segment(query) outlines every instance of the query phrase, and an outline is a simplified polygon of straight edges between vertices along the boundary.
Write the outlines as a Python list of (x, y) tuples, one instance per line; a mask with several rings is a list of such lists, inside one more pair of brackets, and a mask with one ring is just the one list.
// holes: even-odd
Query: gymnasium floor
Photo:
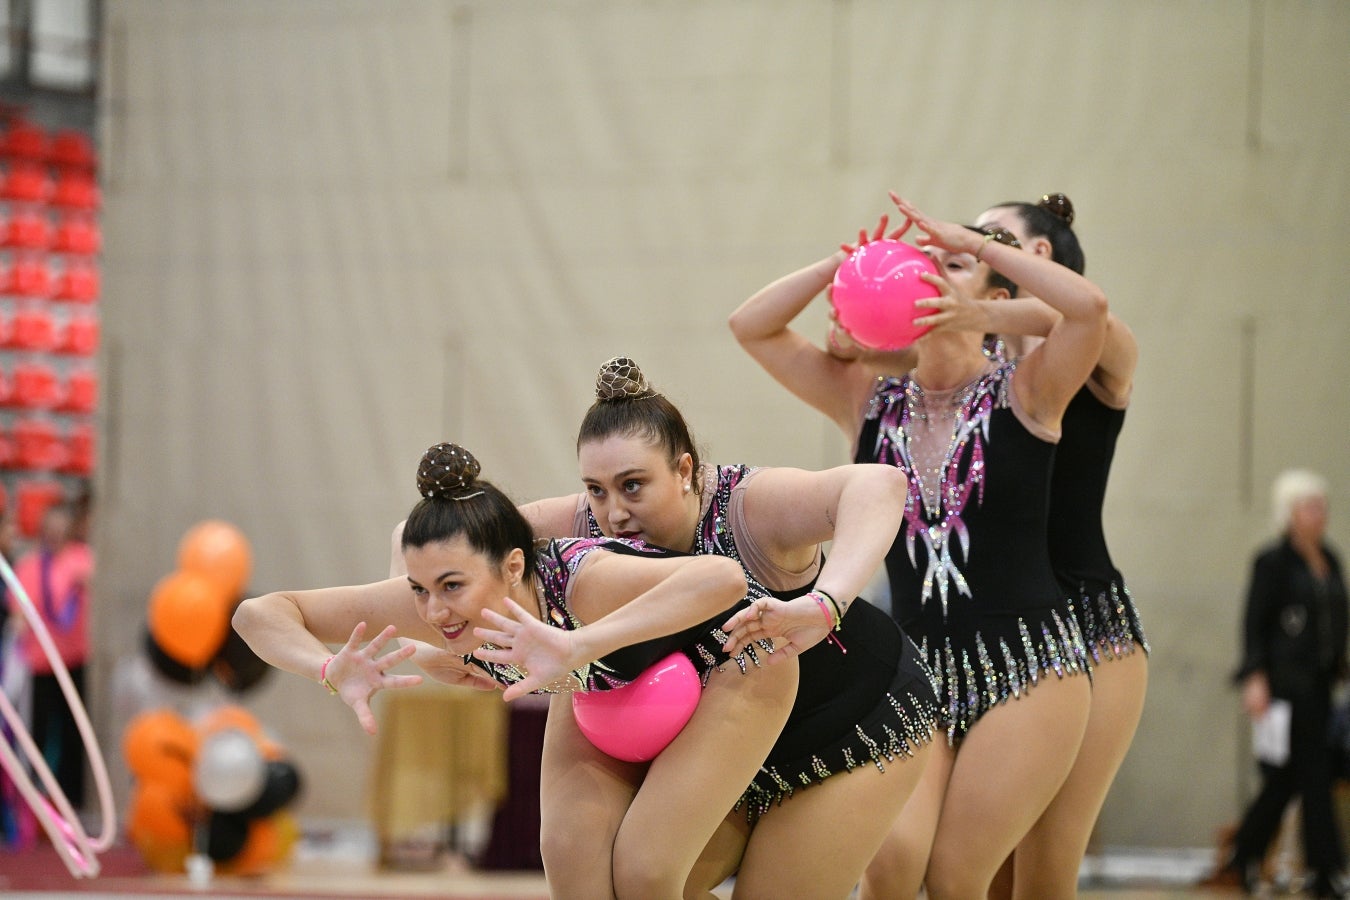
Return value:
[[(150, 873), (133, 849), (118, 845), (101, 857), (102, 871), (98, 879), (72, 879), (49, 846), (42, 846), (23, 854), (0, 851), (0, 894), (13, 900), (51, 900), (55, 897), (98, 898), (152, 897), (275, 898), (338, 898), (342, 900), (437, 897), (458, 900), (547, 900), (547, 891), (541, 874), (530, 872), (487, 873), (474, 871), (459, 857), (447, 855), (434, 870), (411, 872), (390, 872), (377, 869), (368, 841), (359, 835), (347, 839), (320, 844), (302, 840), (286, 870), (260, 878), (218, 877), (194, 883), (186, 876)], [(1169, 900), (1173, 898), (1237, 897), (1235, 891), (1207, 890), (1191, 887), (1205, 871), (1210, 857), (1204, 850), (1169, 853), (1115, 853), (1087, 859), (1081, 899), (1095, 900)], [(718, 890), (719, 898), (731, 897), (730, 883)]]

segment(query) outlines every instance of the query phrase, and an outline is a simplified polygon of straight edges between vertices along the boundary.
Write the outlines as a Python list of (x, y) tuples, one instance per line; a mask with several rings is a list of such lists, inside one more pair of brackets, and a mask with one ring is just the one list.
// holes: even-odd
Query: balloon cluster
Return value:
[(222, 706), (195, 724), (166, 708), (142, 712), (130, 721), (123, 734), (123, 754), (135, 780), (127, 820), (128, 837), (152, 870), (171, 873), (184, 873), (188, 857), (193, 853), (207, 855), (222, 874), (261, 875), (287, 859), (300, 831), (288, 808), (301, 789), (299, 773), (280, 746), (267, 737), (257, 720), (240, 706)]
[(242, 597), (252, 570), (252, 554), (248, 540), (235, 526), (220, 520), (204, 520), (185, 532), (178, 547), (178, 570), (162, 578), (153, 589), (149, 600), (146, 650), (157, 671), (169, 679), (184, 684), (195, 684), (211, 672), (228, 688), (242, 693), (263, 679), (270, 669), (230, 627), (230, 618)]

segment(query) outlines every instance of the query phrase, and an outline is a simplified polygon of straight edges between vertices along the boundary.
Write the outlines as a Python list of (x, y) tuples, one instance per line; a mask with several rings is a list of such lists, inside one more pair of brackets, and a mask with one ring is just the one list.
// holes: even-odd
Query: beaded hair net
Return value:
[(1072, 203), (1063, 192), (1044, 195), (1036, 205), (1064, 221), (1066, 225), (1072, 226), (1074, 216), (1074, 211)]
[(452, 443), (439, 443), (428, 449), (423, 455), (417, 471), (417, 488), (420, 495), (426, 498), (461, 501), (482, 495), (486, 492), (480, 489), (474, 491), (475, 481), (481, 470), (480, 464), (469, 451)]
[(632, 359), (620, 356), (612, 358), (602, 365), (596, 380), (596, 398), (604, 402), (647, 399), (659, 395), (648, 382), (638, 366)]

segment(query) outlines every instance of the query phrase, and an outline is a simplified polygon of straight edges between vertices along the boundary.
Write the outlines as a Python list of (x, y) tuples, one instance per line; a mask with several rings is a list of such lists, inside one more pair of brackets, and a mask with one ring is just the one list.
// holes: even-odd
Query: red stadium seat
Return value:
[(51, 180), (43, 168), (35, 165), (17, 163), (11, 165), (0, 180), (0, 199), (16, 202), (31, 203), (46, 203), (53, 190)]
[(98, 299), (100, 291), (100, 277), (98, 268), (89, 262), (76, 258), (68, 259), (64, 269), (58, 277), (52, 297), (57, 300), (85, 303), (93, 303)]
[(100, 334), (100, 324), (97, 318), (89, 315), (72, 316), (65, 324), (56, 347), (57, 352), (79, 356), (93, 356), (97, 351)]
[(65, 171), (59, 175), (50, 197), (50, 203), (55, 206), (68, 208), (90, 210), (97, 209), (100, 204), (100, 192), (92, 176), (84, 173)]
[(39, 126), (26, 122), (16, 122), (0, 136), (0, 157), (36, 162), (46, 162), (51, 142), (46, 131)]
[(98, 392), (98, 381), (96, 373), (91, 369), (78, 369), (70, 371), (66, 381), (64, 397), (58, 405), (59, 410), (77, 413), (91, 413), (97, 408)]
[(67, 435), (65, 447), (65, 458), (61, 467), (62, 471), (77, 475), (91, 475), (94, 469), (95, 453), (95, 437), (93, 425), (86, 423), (81, 423), (74, 426)]
[(62, 394), (60, 381), (54, 369), (44, 362), (25, 361), (15, 365), (12, 372), (12, 382), (11, 401), (13, 405), (30, 409), (49, 409), (58, 406), (62, 399)]
[(50, 296), (53, 288), (51, 273), (44, 259), (37, 257), (17, 257), (0, 278), (0, 293), (11, 296), (37, 298), (46, 298)]
[(46, 216), (38, 211), (20, 209), (9, 218), (0, 229), (0, 247), (24, 250), (44, 251), (49, 248), (52, 238), (52, 230)]
[(31, 417), (17, 421), (13, 427), (13, 439), (15, 447), (15, 464), (17, 468), (35, 471), (46, 471), (58, 468), (65, 460), (65, 446), (55, 425), (44, 418)]
[(101, 250), (101, 232), (98, 222), (87, 214), (73, 213), (62, 218), (57, 226), (49, 248), (51, 252), (84, 256), (94, 256)]
[(16, 517), (21, 534), (29, 538), (36, 537), (40, 528), (42, 518), (49, 506), (65, 501), (64, 490), (58, 481), (43, 479), (26, 479), (18, 483), (15, 494)]
[(47, 158), (52, 165), (61, 168), (91, 171), (96, 168), (97, 158), (92, 141), (88, 135), (78, 130), (64, 129), (52, 134)]
[(56, 324), (52, 316), (46, 309), (40, 307), (20, 308), (11, 319), (9, 330), (8, 345), (15, 349), (45, 352), (56, 348), (58, 341)]

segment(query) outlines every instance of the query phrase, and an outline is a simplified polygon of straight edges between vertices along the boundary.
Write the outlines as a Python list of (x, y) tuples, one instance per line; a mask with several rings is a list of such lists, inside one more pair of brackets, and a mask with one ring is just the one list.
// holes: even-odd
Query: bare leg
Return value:
[(930, 900), (966, 899), (986, 896), (995, 873), (1060, 790), (1076, 758), (1089, 715), (1092, 687), (1086, 674), (1062, 678), (1048, 676), (1019, 699), (1011, 700), (985, 713), (960, 743), (947, 788), (924, 883)]
[(848, 897), (917, 786), (932, 754), (932, 745), (921, 747), (914, 756), (886, 763), (884, 772), (871, 764), (831, 776), (822, 783), (800, 790), (761, 817), (751, 834), (737, 879), (734, 896), (739, 900), (776, 900), (783, 897), (833, 899)]
[(930, 757), (916, 787), (890, 827), (881, 845), (866, 868), (861, 881), (860, 900), (891, 900), (916, 897), (922, 885), (948, 782), (955, 758), (954, 750), (947, 745), (945, 733), (939, 732), (927, 752)]
[(614, 888), (618, 898), (681, 898), (693, 867), (768, 754), (788, 717), (797, 690), (797, 666), (793, 660), (742, 675), (734, 666), (712, 675), (693, 717), (673, 742), (652, 762), (641, 787), (623, 819), (614, 842)]
[(1012, 900), (1014, 885), (1014, 861), (1016, 857), (1016, 852), (1006, 859), (997, 872), (991, 884), (988, 894), (988, 900)]
[(559, 898), (611, 898), (615, 895), (612, 877), (612, 845), (625, 815), (642, 782), (647, 766), (617, 760), (599, 751), (579, 730), (572, 715), (572, 704), (570, 695), (556, 695), (551, 698), (544, 743), (541, 770), (541, 852), (551, 896)]
[(1069, 776), (1042, 816), (1019, 844), (1015, 854), (1017, 863), (1014, 897), (1051, 899), (1076, 897), (1078, 873), (1095, 823), (1112, 782), (1130, 746), (1142, 712), (1147, 685), (1147, 657), (1140, 647), (1130, 655), (1105, 661), (1094, 669), (1093, 697), (1085, 736)]

